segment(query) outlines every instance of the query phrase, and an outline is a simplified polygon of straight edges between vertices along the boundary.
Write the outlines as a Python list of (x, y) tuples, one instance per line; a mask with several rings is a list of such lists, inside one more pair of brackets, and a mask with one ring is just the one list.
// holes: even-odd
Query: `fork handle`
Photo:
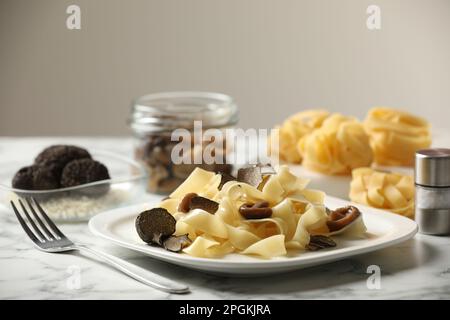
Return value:
[(90, 253), (101, 259), (130, 277), (156, 289), (171, 293), (185, 293), (189, 292), (189, 287), (166, 278), (124, 260), (101, 251), (96, 250), (85, 246), (77, 244), (75, 245), (76, 249)]

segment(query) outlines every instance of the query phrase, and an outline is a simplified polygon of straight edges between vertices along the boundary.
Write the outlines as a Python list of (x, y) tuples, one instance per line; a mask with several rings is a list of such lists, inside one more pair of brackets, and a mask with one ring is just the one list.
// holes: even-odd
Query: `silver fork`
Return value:
[[(39, 250), (46, 252), (55, 253), (66, 252), (75, 250), (88, 252), (96, 256), (127, 275), (147, 285), (160, 290), (171, 293), (184, 293), (189, 292), (189, 288), (186, 286), (173, 281), (151, 272), (145, 269), (103, 252), (95, 250), (84, 245), (73, 242), (64, 235), (48, 216), (38, 202), (33, 198), (25, 198), (29, 211), (20, 199), (18, 201), (26, 219), (22, 215), (13, 201), (10, 202), (21, 226)], [(30, 216), (29, 210), (34, 218)]]

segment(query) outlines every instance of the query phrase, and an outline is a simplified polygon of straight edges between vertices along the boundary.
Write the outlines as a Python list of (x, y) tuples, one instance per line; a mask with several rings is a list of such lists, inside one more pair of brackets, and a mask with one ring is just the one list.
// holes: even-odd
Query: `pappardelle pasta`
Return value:
[[(146, 242), (158, 244), (171, 251), (181, 252), (195, 257), (218, 258), (230, 253), (236, 253), (265, 258), (270, 258), (286, 255), (289, 250), (315, 250), (336, 246), (330, 236), (342, 233), (360, 237), (364, 236), (366, 230), (361, 214), (357, 208), (350, 206), (332, 211), (324, 206), (324, 192), (305, 188), (309, 182), (292, 174), (286, 166), (281, 166), (277, 172), (265, 173), (261, 166), (252, 166), (245, 173), (239, 172), (237, 178), (196, 168), (191, 174), (170, 196), (153, 209), (163, 210), (173, 217), (173, 233), (169, 238), (173, 244), (183, 237), (183, 242), (173, 250), (166, 248), (167, 234), (172, 232), (167, 222), (161, 222), (167, 232), (155, 233), (154, 225), (151, 229), (148, 223), (151, 216), (151, 210), (143, 212), (137, 220), (136, 225), (139, 234), (153, 232)], [(140, 224), (145, 218), (147, 222)]]
[(303, 160), (302, 164), (308, 169), (330, 175), (345, 174), (349, 173), (355, 168), (371, 165), (373, 159), (373, 155), (369, 143), (369, 138), (364, 130), (363, 126), (356, 118), (344, 116), (340, 114), (332, 114), (323, 123), (322, 127), (316, 130), (300, 139), (297, 146), (299, 154), (302, 156)]
[[(277, 152), (282, 160), (292, 163), (302, 163), (302, 157), (298, 151), (297, 146), (298, 141), (315, 130), (321, 127), (323, 122), (330, 114), (327, 110), (306, 110), (291, 116), (283, 122), (281, 126), (277, 127), (278, 131), (278, 136), (271, 135), (271, 142), (269, 145), (272, 153), (274, 146), (278, 146)], [(278, 139), (278, 141), (274, 141), (274, 139)]]
[(349, 196), (352, 201), (377, 208), (385, 209), (410, 218), (414, 218), (414, 181), (412, 176), (396, 173), (381, 171), (366, 167), (353, 170)]
[(309, 110), (298, 113), (286, 119), (281, 126), (277, 126), (270, 139), (270, 153), (279, 155), (280, 159), (289, 163), (301, 164), (307, 169), (329, 175), (336, 175), (349, 174), (353, 169), (361, 167), (369, 167), (373, 163), (390, 166), (410, 166), (414, 164), (414, 155), (417, 150), (427, 148), (431, 145), (431, 135), (430, 124), (424, 119), (404, 111), (386, 107), (375, 107), (369, 111), (364, 121), (360, 122), (355, 118), (336, 113), (330, 113), (324, 110)]
[(377, 164), (395, 166), (412, 166), (414, 163), (414, 155), (417, 150), (427, 148), (431, 145), (431, 135), (430, 124), (424, 119), (406, 112), (384, 107), (377, 107), (370, 110), (364, 123), (365, 128), (370, 137), (370, 143), (374, 153), (374, 159)]

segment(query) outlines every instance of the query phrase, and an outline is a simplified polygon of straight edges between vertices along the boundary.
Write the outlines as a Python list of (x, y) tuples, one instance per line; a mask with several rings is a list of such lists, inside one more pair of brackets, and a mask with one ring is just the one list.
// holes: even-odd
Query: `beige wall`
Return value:
[[(450, 0), (354, 0), (350, 1), (252, 0), (92, 0), (35, 0), (0, 0), (0, 135), (115, 135), (128, 133), (125, 122), (132, 98), (145, 93), (173, 90), (199, 90), (224, 92), (234, 96), (241, 108), (241, 126), (246, 127), (269, 127), (293, 112), (310, 107), (323, 107), (363, 117), (369, 107), (380, 104), (401, 107), (427, 117), (438, 127), (449, 127), (450, 115)], [(82, 11), (82, 31), (68, 31), (65, 26), (65, 9), (70, 4), (79, 4)], [(370, 31), (365, 27), (366, 9), (369, 4), (378, 4), (382, 11), (382, 30)]]

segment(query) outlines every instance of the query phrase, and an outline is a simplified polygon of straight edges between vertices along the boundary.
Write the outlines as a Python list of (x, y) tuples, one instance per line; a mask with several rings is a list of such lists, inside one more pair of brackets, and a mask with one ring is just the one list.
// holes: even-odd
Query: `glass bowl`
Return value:
[(146, 171), (140, 164), (128, 158), (106, 151), (96, 151), (91, 153), (92, 157), (102, 163), (108, 168), (111, 179), (94, 182), (73, 187), (49, 190), (29, 190), (15, 189), (11, 187), (11, 181), (16, 171), (22, 167), (31, 164), (32, 160), (28, 159), (21, 161), (14, 161), (14, 166), (1, 166), (0, 171), (0, 203), (10, 209), (10, 201), (18, 199), (20, 197), (34, 197), (42, 206), (47, 213), (53, 220), (61, 222), (75, 222), (86, 221), (94, 215), (100, 212), (111, 209), (136, 203), (142, 200), (146, 193)]

